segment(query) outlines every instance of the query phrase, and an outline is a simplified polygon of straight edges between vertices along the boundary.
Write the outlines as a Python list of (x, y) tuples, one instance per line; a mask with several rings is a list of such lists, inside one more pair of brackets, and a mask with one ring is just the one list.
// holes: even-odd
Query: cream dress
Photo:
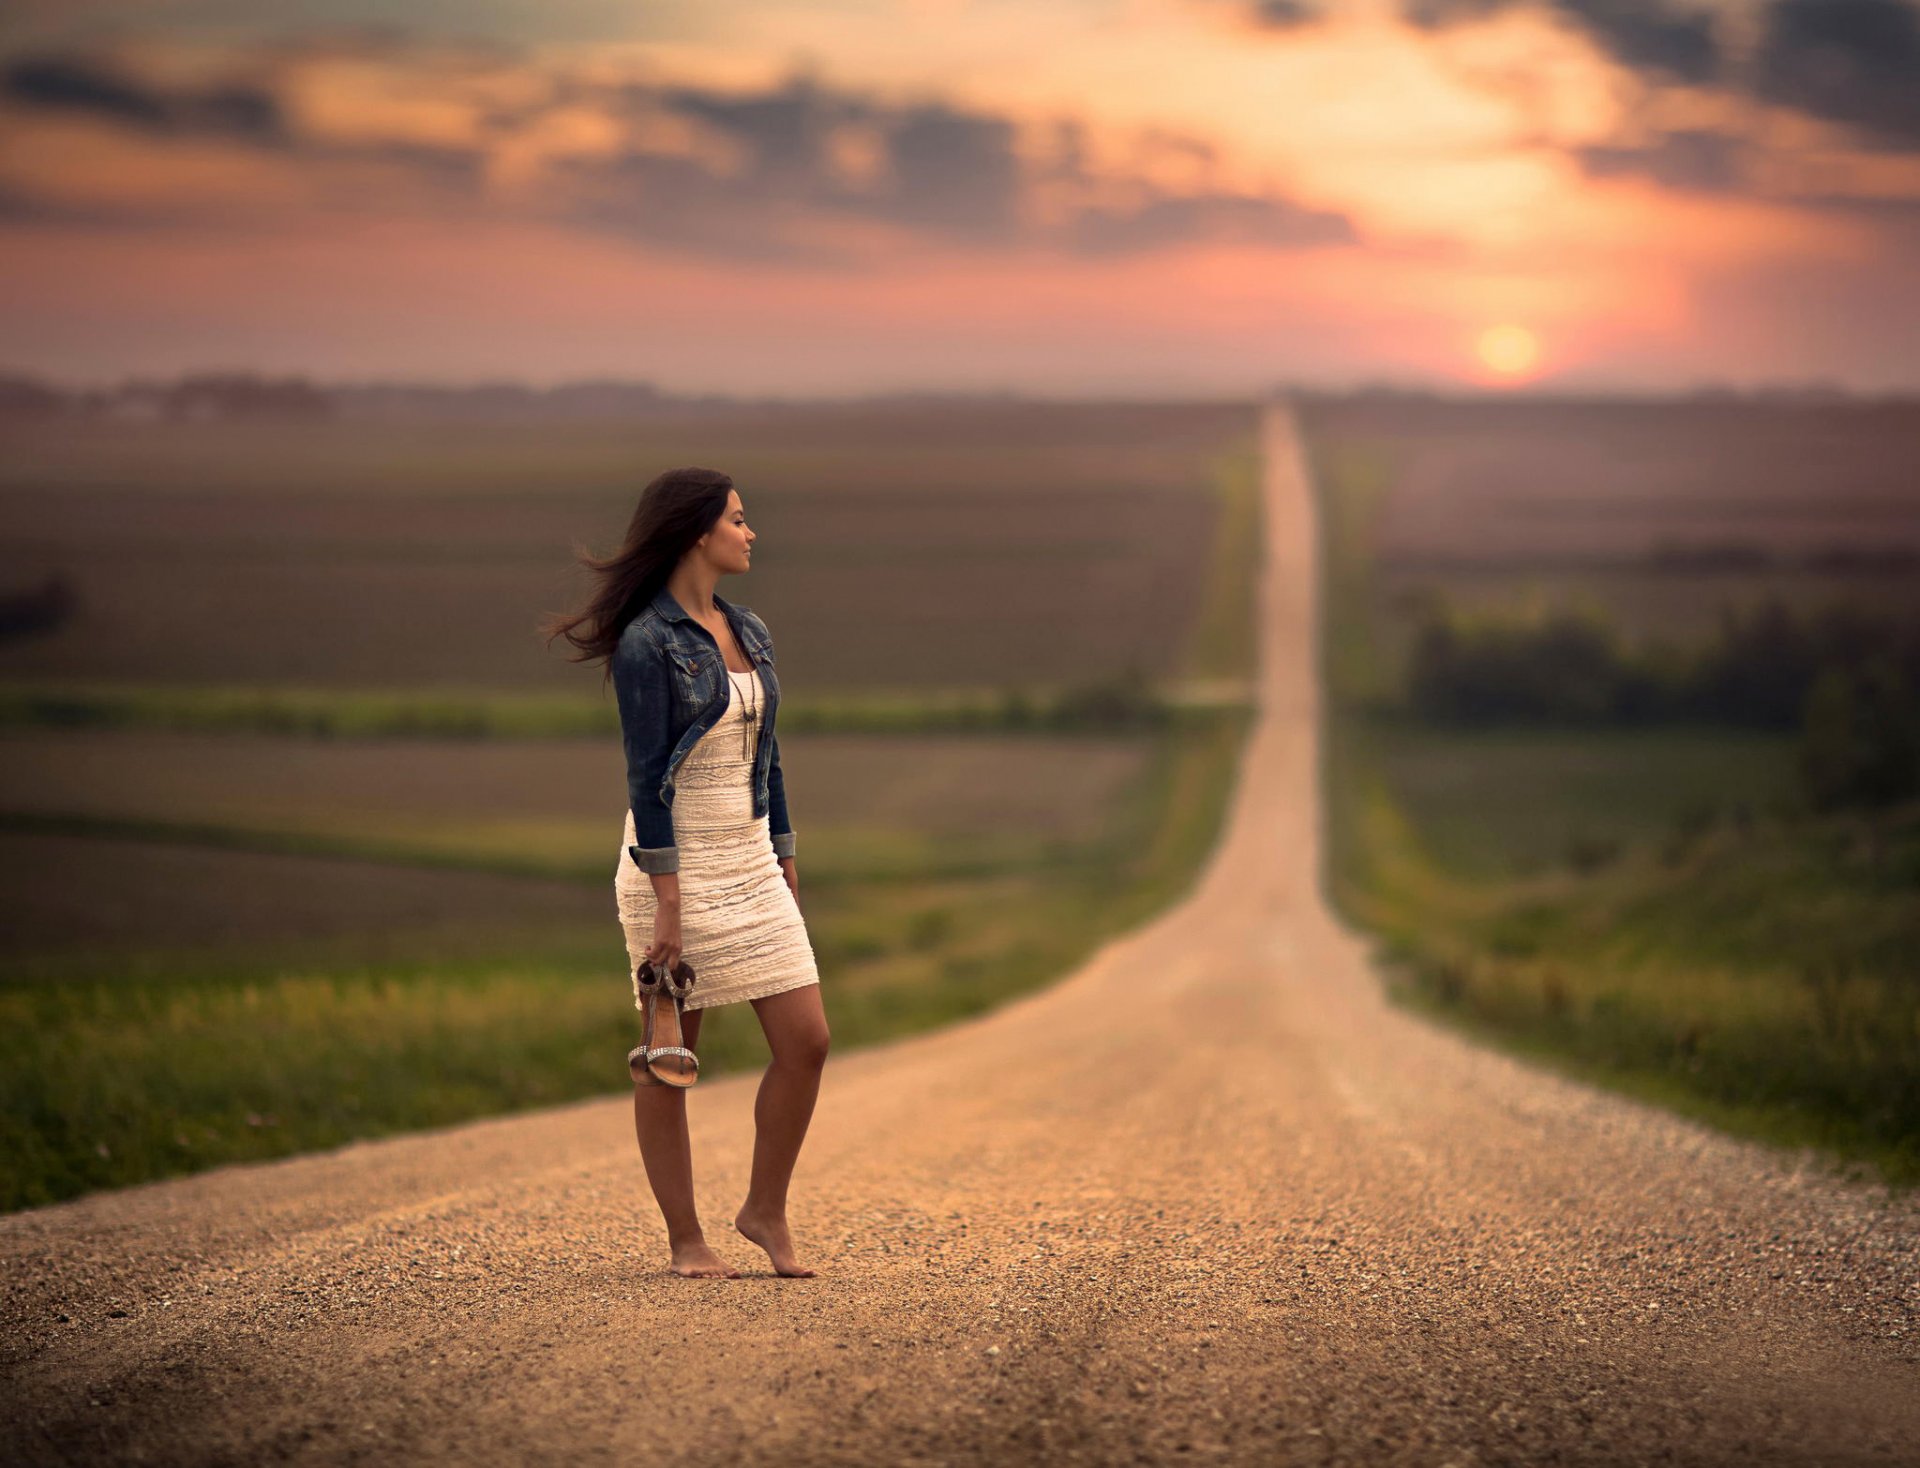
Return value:
[[(753, 816), (753, 761), (765, 690), (757, 672), (737, 673), (729, 669), (730, 701), (721, 718), (693, 746), (679, 768), (671, 811), (679, 862), (684, 960), (695, 970), (695, 982), (684, 1007), (694, 1009), (758, 998), (819, 982), (815, 956), (798, 906), (772, 848), (769, 815)], [(629, 957), (629, 978), (651, 946), (657, 905), (650, 876), (639, 869), (625, 849), (636, 840), (631, 809), (626, 811), (614, 890)]]

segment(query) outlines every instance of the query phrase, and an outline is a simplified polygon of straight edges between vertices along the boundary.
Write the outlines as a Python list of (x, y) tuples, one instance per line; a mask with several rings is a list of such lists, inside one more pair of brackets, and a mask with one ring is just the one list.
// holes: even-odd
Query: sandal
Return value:
[[(694, 1084), (698, 1077), (699, 1056), (683, 1043), (684, 1000), (691, 992), (695, 975), (690, 965), (680, 959), (665, 976), (652, 969), (650, 962), (642, 964), (651, 983), (642, 983), (643, 994), (651, 990), (652, 1009), (646, 1044), (646, 1068), (661, 1082), (684, 1089)], [(672, 1001), (671, 1005), (661, 1005), (657, 993), (663, 983)], [(655, 1044), (656, 1036), (667, 1043)]]
[(628, 1052), (629, 1076), (635, 1084), (657, 1086), (667, 1084), (652, 1074), (647, 1065), (646, 1052), (652, 1040), (655, 1006), (662, 986), (660, 978), (649, 961), (643, 960), (634, 975), (635, 988), (641, 999), (640, 1007), (643, 1025), (643, 1041)]

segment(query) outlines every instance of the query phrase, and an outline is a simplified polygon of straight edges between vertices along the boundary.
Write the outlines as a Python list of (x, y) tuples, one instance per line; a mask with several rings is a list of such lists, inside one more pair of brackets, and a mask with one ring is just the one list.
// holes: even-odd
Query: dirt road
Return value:
[(1359, 942), (1330, 919), (1317, 894), (1311, 515), (1288, 412), (1268, 416), (1270, 558), (1263, 596), (1262, 714), (1223, 842), (1189, 901), (1104, 951), (1064, 982), (974, 1023), (832, 1061), (795, 1187), (795, 1236), (819, 1278), (781, 1281), (728, 1225), (747, 1176), (753, 1077), (705, 1081), (690, 1100), (703, 1215), (742, 1280), (686, 1281), (664, 1274), (664, 1236), (640, 1172), (626, 1097), (122, 1192), (0, 1220), (8, 1397), (0, 1450), (4, 1462), (959, 1463), (1914, 1463), (1920, 1448), (1916, 1315), (1920, 1205), (1825, 1180), (1767, 1152), (1480, 1050), (1386, 1005)]

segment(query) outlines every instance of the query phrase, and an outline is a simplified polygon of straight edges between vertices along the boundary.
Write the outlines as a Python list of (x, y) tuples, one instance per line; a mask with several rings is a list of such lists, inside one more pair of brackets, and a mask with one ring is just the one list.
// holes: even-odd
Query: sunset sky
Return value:
[(1920, 386), (1920, 0), (849, 0), (835, 4), (582, 0), (17, 0), (0, 13), (0, 368), (84, 383), (183, 370), (246, 368), (338, 379), (646, 378), (674, 390), (802, 394), (929, 388), (1192, 394), (1365, 381), (1613, 390), (1835, 381), (1871, 390)]

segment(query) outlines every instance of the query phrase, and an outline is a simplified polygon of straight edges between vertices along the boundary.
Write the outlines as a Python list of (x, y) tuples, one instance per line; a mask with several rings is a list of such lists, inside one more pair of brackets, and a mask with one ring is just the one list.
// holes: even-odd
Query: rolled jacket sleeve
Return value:
[(770, 733), (771, 746), (769, 776), (769, 827), (775, 857), (788, 858), (795, 856), (795, 835), (792, 829), (788, 810), (777, 735)]
[(616, 648), (610, 665), (622, 731), (629, 795), (636, 840), (627, 850), (639, 869), (648, 873), (677, 873), (679, 862), (670, 806), (659, 795), (671, 751), (669, 743), (671, 696), (664, 654), (638, 626), (629, 623)]

